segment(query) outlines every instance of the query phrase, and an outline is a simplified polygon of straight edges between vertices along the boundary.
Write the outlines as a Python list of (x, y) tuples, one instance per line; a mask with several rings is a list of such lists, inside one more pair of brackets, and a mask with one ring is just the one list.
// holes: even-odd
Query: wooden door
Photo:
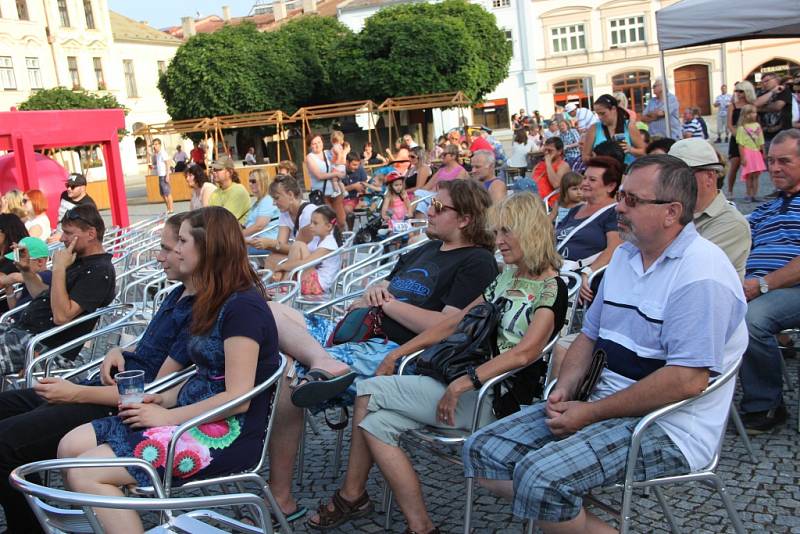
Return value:
[(688, 65), (674, 70), (675, 88), (675, 93), (679, 103), (681, 112), (688, 107), (699, 107), (702, 115), (707, 115), (711, 114), (710, 103), (709, 80), (708, 66), (704, 65)]

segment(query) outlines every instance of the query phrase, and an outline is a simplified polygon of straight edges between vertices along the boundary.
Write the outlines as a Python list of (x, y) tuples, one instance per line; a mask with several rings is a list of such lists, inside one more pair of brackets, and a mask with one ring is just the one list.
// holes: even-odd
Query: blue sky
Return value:
[(255, 1), (251, 0), (202, 0), (180, 1), (146, 0), (108, 0), (109, 9), (135, 20), (146, 21), (149, 25), (159, 29), (164, 27), (180, 25), (182, 16), (196, 16), (198, 11), (202, 17), (214, 14), (222, 16), (222, 5), (230, 6), (232, 16), (244, 16), (248, 14)]

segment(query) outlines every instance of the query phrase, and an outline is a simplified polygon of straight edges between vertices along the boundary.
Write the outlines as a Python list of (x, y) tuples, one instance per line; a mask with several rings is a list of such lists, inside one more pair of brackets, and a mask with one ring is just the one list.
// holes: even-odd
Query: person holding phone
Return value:
[(625, 165), (629, 164), (638, 156), (644, 154), (645, 146), (641, 133), (637, 128), (634, 121), (630, 120), (629, 112), (620, 106), (616, 98), (608, 94), (603, 94), (594, 101), (594, 110), (600, 120), (587, 129), (582, 155), (583, 161), (588, 161), (592, 156), (592, 151), (594, 147), (606, 141), (615, 141), (625, 153)]

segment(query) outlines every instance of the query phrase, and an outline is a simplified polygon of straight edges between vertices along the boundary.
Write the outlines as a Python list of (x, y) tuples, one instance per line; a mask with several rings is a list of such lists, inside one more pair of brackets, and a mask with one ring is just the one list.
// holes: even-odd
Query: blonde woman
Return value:
[(728, 154), (729, 164), (727, 181), (728, 185), (728, 198), (732, 197), (736, 176), (740, 166), (740, 153), (738, 143), (736, 139), (736, 132), (742, 108), (747, 105), (754, 105), (756, 100), (756, 94), (754, 86), (748, 80), (735, 84), (734, 89), (734, 96), (728, 107), (727, 120), (727, 128), (730, 133), (730, 137)]
[(1, 208), (2, 213), (8, 213), (16, 215), (24, 222), (29, 219), (29, 211), (25, 205), (24, 194), (17, 189), (10, 190), (2, 196), (2, 201)]
[[(426, 427), (470, 429), (476, 398), (482, 383), (505, 372), (529, 365), (539, 359), (543, 348), (563, 325), (567, 303), (567, 287), (558, 275), (561, 260), (555, 249), (553, 233), (540, 230), (550, 225), (542, 200), (532, 194), (522, 193), (505, 199), (491, 207), (489, 221), (506, 268), (484, 292), (461, 312), (451, 315), (390, 352), (379, 367), (376, 377), (359, 383), (354, 411), (351, 447), (347, 474), (342, 488), (338, 490), (330, 503), (321, 505), (315, 517), (310, 518), (309, 525), (314, 528), (333, 528), (370, 512), (371, 505), (366, 489), (367, 476), (373, 463), (377, 464), (391, 487), (408, 524), (407, 532), (437, 532), (426, 511), (418, 478), (404, 451), (399, 446), (399, 437), (407, 430)], [(484, 302), (492, 302), (501, 297), (507, 299), (497, 332), (498, 355), (448, 384), (428, 376), (394, 375), (395, 363), (402, 357), (435, 344), (454, 333), (459, 322), (474, 307)], [(491, 422), (494, 418), (491, 410), (484, 410), (481, 425)]]
[[(247, 238), (265, 229), (273, 220), (277, 219), (279, 215), (279, 211), (275, 205), (272, 198), (269, 194), (269, 178), (265, 170), (261, 169), (257, 169), (249, 172), (249, 184), (251, 192), (255, 198), (249, 212), (244, 226), (243, 233), (244, 237)], [(263, 237), (277, 238), (277, 227), (274, 232), (269, 233)]]

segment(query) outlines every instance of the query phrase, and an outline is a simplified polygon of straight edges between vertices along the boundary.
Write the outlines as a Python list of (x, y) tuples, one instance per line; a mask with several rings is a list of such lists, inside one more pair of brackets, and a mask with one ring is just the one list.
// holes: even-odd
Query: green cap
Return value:
[[(49, 250), (47, 244), (41, 239), (34, 237), (24, 237), (18, 244), (20, 248), (26, 248), (31, 259), (47, 258), (49, 255)], [(4, 256), (10, 260), (14, 260), (12, 251)]]

